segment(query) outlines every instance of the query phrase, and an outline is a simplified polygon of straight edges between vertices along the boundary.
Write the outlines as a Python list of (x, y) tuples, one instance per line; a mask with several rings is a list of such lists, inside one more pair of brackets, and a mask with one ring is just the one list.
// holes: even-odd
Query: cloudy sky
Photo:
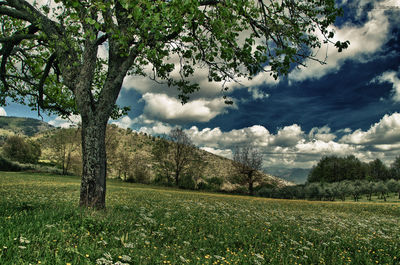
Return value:
[[(310, 168), (324, 155), (337, 155), (342, 156), (353, 154), (365, 162), (379, 158), (389, 165), (400, 152), (400, 0), (343, 0), (337, 2), (344, 8), (344, 16), (337, 20), (335, 27), (337, 39), (350, 41), (350, 47), (340, 54), (332, 47), (318, 51), (322, 59), (328, 54), (327, 65), (307, 61), (307, 68), (294, 68), (288, 76), (275, 81), (266, 74), (261, 74), (249, 81), (245, 80), (240, 84), (232, 85), (228, 95), (234, 100), (234, 105), (225, 105), (222, 97), (220, 84), (208, 83), (206, 73), (200, 72), (195, 78), (201, 86), (201, 90), (192, 96), (190, 102), (182, 106), (175, 90), (156, 84), (148, 79), (134, 77), (126, 78), (118, 102), (121, 106), (131, 106), (130, 114), (116, 121), (109, 121), (122, 127), (153, 134), (167, 134), (171, 128), (178, 126), (183, 127), (196, 145), (210, 152), (230, 157), (232, 146), (254, 144), (264, 153), (264, 167), (299, 168)], [(11, 103), (0, 110), (0, 115), (37, 117), (37, 113), (30, 111), (25, 107)], [(57, 117), (44, 116), (44, 120), (56, 126), (65, 126), (67, 122)], [(76, 116), (71, 120), (78, 121)]]

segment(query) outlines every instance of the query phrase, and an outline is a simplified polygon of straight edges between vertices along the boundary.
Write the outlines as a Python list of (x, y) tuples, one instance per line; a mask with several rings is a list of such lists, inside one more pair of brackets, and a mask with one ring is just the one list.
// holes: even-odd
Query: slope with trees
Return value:
[[(261, 71), (268, 70), (275, 77), (287, 73), (293, 64), (304, 64), (304, 58), (314, 58), (313, 48), (321, 47), (322, 43), (328, 43), (335, 33), (327, 28), (333, 23), (340, 10), (336, 8), (334, 0), (313, 1), (309, 0), (297, 1), (228, 1), (210, 0), (168, 1), (84, 0), (64, 0), (50, 1), (39, 7), (25, 0), (0, 0), (0, 11), (2, 24), (0, 35), (1, 50), (0, 81), (0, 103), (5, 104), (7, 97), (36, 109), (67, 116), (72, 113), (80, 114), (82, 122), (82, 177), (80, 195), (80, 205), (85, 207), (104, 208), (106, 189), (106, 126), (110, 116), (115, 117), (121, 114), (116, 104), (124, 79), (128, 75), (147, 76), (177, 88), (182, 102), (186, 102), (190, 93), (200, 89), (198, 84), (190, 82), (188, 78), (196, 73), (196, 65), (207, 67), (209, 80), (219, 82), (231, 81), (239, 77), (249, 77)], [(349, 44), (339, 41), (334, 44), (340, 51)], [(170, 58), (179, 58), (180, 65), (174, 66)], [(180, 77), (174, 79), (172, 74), (176, 67)], [(102, 57), (100, 50), (108, 55)], [(153, 69), (148, 73), (145, 69)]]

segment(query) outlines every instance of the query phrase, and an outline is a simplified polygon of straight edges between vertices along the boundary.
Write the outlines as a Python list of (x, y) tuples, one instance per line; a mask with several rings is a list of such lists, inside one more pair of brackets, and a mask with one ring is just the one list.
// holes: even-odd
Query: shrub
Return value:
[(21, 171), (24, 169), (19, 164), (12, 162), (8, 160), (7, 159), (0, 156), (0, 171)]
[(219, 191), (223, 183), (223, 179), (218, 177), (213, 177), (208, 179), (207, 178), (207, 183), (204, 183), (202, 188), (205, 189), (215, 191)]
[(191, 174), (186, 174), (188, 173), (184, 174), (183, 174), (179, 182), (179, 188), (185, 189), (189, 189), (194, 190), (196, 186), (196, 184)]
[(27, 141), (23, 138), (19, 136), (10, 136), (6, 141), (3, 147), (3, 153), (5, 157), (11, 160), (17, 161), (21, 163), (32, 163), (34, 164), (38, 162), (41, 152), (40, 146), (38, 143), (31, 141)]

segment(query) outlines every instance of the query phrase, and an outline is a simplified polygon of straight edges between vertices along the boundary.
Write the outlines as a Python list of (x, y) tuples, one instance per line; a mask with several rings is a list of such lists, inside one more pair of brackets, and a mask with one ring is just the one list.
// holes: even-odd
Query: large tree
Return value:
[[(146, 75), (158, 81), (163, 80), (170, 86), (174, 86), (180, 91), (179, 98), (184, 102), (188, 100), (188, 94), (199, 89), (198, 84), (189, 82), (187, 78), (195, 74), (197, 65), (208, 69), (209, 80), (218, 82), (231, 81), (238, 77), (250, 77), (258, 72), (266, 70), (276, 77), (287, 73), (294, 64), (304, 64), (306, 58), (314, 58), (314, 51), (324, 43), (328, 43), (334, 34), (328, 28), (340, 11), (335, 6), (335, 0), (257, 0), (106, 0), (60, 0), (50, 1), (0, 0), (1, 31), (0, 36), (0, 84), (0, 103), (5, 104), (7, 98), (26, 104), (39, 111), (43, 110), (67, 116), (72, 113), (80, 114), (82, 122), (82, 157), (83, 167), (80, 198), (80, 206), (100, 208), (105, 207), (106, 182), (106, 156), (105, 139), (106, 125), (111, 115), (119, 113), (116, 102), (126, 75)], [(335, 46), (340, 50), (347, 46), (348, 42), (335, 42)], [(180, 78), (174, 79), (171, 74), (176, 67)], [(173, 59), (179, 63), (175, 66)]]

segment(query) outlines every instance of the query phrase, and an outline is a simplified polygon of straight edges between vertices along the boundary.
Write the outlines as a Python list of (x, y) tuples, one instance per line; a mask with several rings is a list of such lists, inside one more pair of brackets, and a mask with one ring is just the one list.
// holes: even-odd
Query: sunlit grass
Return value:
[(0, 264), (193, 264), (399, 264), (400, 248), (400, 204), (382, 203), (339, 203), (278, 200), (220, 194), (203, 193), (123, 183), (116, 181), (108, 181), (107, 200), (107, 209), (104, 213), (78, 209), (79, 187), (79, 178), (47, 175), (0, 172)]

